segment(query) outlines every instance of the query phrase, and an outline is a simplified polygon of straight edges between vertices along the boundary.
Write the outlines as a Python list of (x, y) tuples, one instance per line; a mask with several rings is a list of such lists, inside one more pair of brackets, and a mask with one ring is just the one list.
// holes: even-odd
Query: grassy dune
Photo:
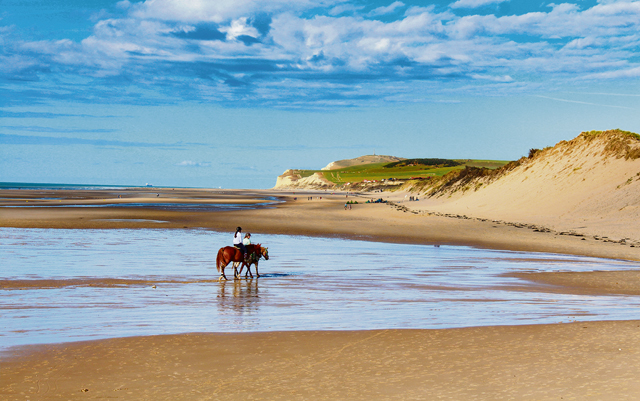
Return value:
[(509, 162), (507, 161), (479, 160), (454, 160), (461, 164), (453, 167), (444, 167), (440, 165), (412, 164), (412, 165), (385, 167), (394, 163), (375, 163), (341, 168), (336, 170), (295, 170), (295, 173), (300, 174), (302, 178), (310, 176), (315, 173), (321, 173), (328, 180), (338, 185), (350, 182), (375, 181), (392, 179), (406, 180), (412, 178), (439, 177), (455, 170), (463, 170), (465, 166), (495, 168), (501, 167)]

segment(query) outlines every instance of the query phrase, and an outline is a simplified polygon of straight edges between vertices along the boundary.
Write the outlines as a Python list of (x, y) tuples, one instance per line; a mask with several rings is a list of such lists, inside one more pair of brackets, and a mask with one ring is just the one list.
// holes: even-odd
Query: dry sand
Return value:
[(387, 330), (344, 332), (284, 332), (229, 334), (194, 334), (124, 338), (68, 344), (31, 347), (30, 352), (0, 363), (0, 397), (4, 400), (70, 400), (111, 398), (129, 400), (485, 400), (637, 400), (640, 392), (640, 322), (590, 322), (555, 325), (510, 326), (438, 330)]
[[(0, 360), (0, 400), (34, 400), (114, 398), (135, 400), (282, 399), (483, 399), (516, 399), (521, 400), (572, 399), (615, 400), (640, 398), (640, 322), (597, 322), (572, 324), (435, 330), (397, 330), (346, 332), (304, 332), (233, 334), (193, 334), (115, 339), (60, 345), (32, 346), (14, 350)], [(0, 205), (39, 204), (44, 207), (0, 208), (0, 227), (107, 228), (172, 228), (197, 227), (232, 232), (238, 225), (253, 233), (336, 236), (377, 241), (462, 245), (528, 251), (552, 252), (636, 260), (640, 260), (640, 248), (588, 238), (547, 233), (489, 221), (432, 216), (389, 204), (360, 204), (344, 211), (344, 201), (366, 199), (322, 192), (297, 193), (154, 189), (125, 192), (128, 201), (137, 203), (212, 202), (253, 202), (254, 197), (275, 196), (284, 202), (272, 207), (218, 212), (165, 210), (149, 208), (82, 207), (56, 208), (52, 204), (78, 204), (122, 202), (121, 192), (1, 191)], [(638, 282), (636, 272), (596, 272), (587, 274), (530, 276), (534, 280), (554, 285), (567, 292), (636, 294), (630, 284), (620, 285), (620, 281)]]

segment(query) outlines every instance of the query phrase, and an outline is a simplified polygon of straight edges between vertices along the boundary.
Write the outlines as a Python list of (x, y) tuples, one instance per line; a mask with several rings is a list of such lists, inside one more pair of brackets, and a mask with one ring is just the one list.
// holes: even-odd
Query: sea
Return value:
[(113, 190), (129, 188), (147, 188), (151, 187), (156, 188), (165, 188), (163, 187), (155, 187), (149, 184), (143, 185), (98, 185), (76, 184), (45, 183), (10, 182), (0, 182), (0, 190), (14, 189), (31, 190)]

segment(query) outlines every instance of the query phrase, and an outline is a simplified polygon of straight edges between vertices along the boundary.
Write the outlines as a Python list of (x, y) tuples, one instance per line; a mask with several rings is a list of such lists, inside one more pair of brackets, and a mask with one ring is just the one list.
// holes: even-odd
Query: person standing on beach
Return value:
[(246, 248), (244, 244), (243, 243), (242, 232), (242, 228), (238, 226), (234, 235), (233, 243), (234, 247), (238, 248), (243, 252), (243, 256), (245, 261), (246, 262), (248, 258), (248, 253)]

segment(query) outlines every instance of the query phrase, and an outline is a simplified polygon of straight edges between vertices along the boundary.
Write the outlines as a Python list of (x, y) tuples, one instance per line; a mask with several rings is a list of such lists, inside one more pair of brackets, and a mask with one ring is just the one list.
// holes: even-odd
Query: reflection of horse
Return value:
[(252, 313), (257, 311), (260, 302), (259, 293), (259, 280), (234, 280), (232, 283), (222, 280), (219, 286), (219, 293), (216, 304), (226, 314), (231, 309), (236, 312), (236, 318), (242, 318)]
[(254, 245), (247, 245), (247, 250), (249, 254), (249, 259), (247, 263), (243, 263), (238, 274), (239, 276), (246, 265), (247, 269), (247, 273), (244, 274), (246, 279), (247, 274), (252, 278), (253, 278), (250, 267), (253, 263), (255, 265), (256, 275), (258, 277), (260, 277), (258, 270), (258, 262), (262, 256), (265, 260), (269, 260), (268, 248), (260, 246), (262, 244), (256, 244)]
[[(242, 264), (240, 272), (246, 264), (243, 257), (242, 251), (240, 249), (230, 246), (220, 248), (220, 249), (217, 255), (216, 264), (217, 269), (221, 274), (221, 278), (227, 280), (224, 270), (229, 263), (233, 262), (234, 274), (234, 278), (239, 278), (238, 265)], [(249, 274), (251, 274), (249, 266), (254, 262), (256, 265), (256, 274), (257, 272), (257, 262), (261, 256), (268, 260), (268, 253), (267, 248), (263, 248), (259, 243), (255, 245), (248, 245), (247, 250), (249, 253), (249, 265), (247, 266), (249, 270)]]

